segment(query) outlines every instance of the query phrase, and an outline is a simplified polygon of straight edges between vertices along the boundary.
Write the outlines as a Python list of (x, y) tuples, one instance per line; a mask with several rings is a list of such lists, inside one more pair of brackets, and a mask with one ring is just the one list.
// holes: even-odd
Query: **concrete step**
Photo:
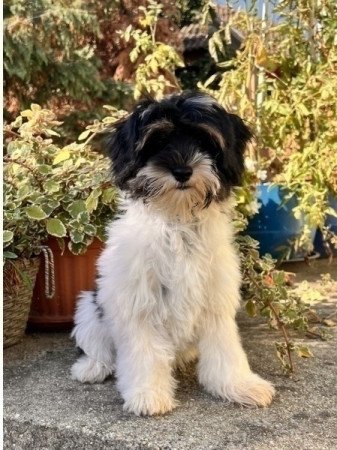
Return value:
[[(213, 398), (198, 387), (193, 366), (186, 373), (178, 375), (179, 383), (177, 394), (180, 405), (171, 413), (161, 417), (142, 418), (123, 412), (121, 399), (115, 388), (115, 381), (113, 376), (102, 384), (83, 385), (70, 379), (69, 370), (77, 355), (74, 345), (67, 334), (34, 334), (27, 336), (22, 343), (4, 351), (4, 449), (30, 450), (83, 449), (87, 450), (114, 449), (200, 449), (259, 450), (275, 449), (328, 450), (337, 449), (337, 346), (336, 337), (329, 341), (310, 341), (316, 358), (297, 361), (297, 381), (286, 378), (282, 375), (274, 354), (274, 341), (279, 339), (279, 335), (260, 322), (244, 319), (240, 324), (243, 341), (253, 370), (275, 383), (277, 395), (271, 407), (264, 409), (247, 409)], [(336, 307), (336, 297), (327, 306), (329, 312)]]

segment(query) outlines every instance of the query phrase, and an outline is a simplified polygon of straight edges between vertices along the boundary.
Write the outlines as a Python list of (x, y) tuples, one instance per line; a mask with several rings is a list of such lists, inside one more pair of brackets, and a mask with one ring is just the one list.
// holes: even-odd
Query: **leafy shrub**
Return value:
[(125, 41), (129, 42), (131, 38), (134, 42), (134, 47), (130, 53), (130, 60), (133, 64), (137, 62), (135, 75), (134, 94), (135, 99), (139, 99), (142, 95), (149, 94), (158, 99), (171, 90), (180, 90), (180, 86), (174, 72), (176, 68), (184, 65), (181, 58), (173, 47), (165, 43), (156, 40), (156, 29), (159, 16), (162, 12), (163, 8), (161, 4), (153, 0), (149, 0), (147, 9), (142, 6), (138, 8), (142, 16), (139, 20), (139, 28), (134, 28), (130, 25), (126, 28), (125, 32), (121, 33)]
[[(247, 120), (254, 129), (256, 138), (255, 145), (250, 148), (249, 156), (263, 169), (267, 170), (269, 179), (286, 186), (299, 201), (294, 213), (297, 218), (305, 218), (302, 235), (296, 244), (312, 251), (310, 235), (316, 227), (323, 228), (327, 214), (337, 215), (328, 205), (329, 195), (337, 195), (337, 146), (335, 137), (337, 132), (337, 109), (334, 92), (337, 83), (336, 58), (336, 4), (327, 1), (322, 8), (312, 8), (312, 1), (291, 2), (281, 1), (273, 6), (271, 2), (265, 1), (271, 14), (276, 14), (278, 20), (274, 23), (267, 17), (260, 19), (253, 8), (247, 12), (238, 11), (230, 16), (228, 23), (222, 23), (209, 42), (210, 54), (217, 65), (218, 70), (207, 82), (198, 84), (200, 88), (210, 93), (229, 110), (236, 112)], [(244, 38), (241, 48), (231, 60), (227, 60), (225, 49), (231, 36), (228, 31), (231, 26), (241, 30)], [(206, 12), (214, 9), (213, 1), (205, 4), (205, 18), (210, 21)]]
[(4, 212), (4, 234), (5, 258), (28, 257), (39, 252), (40, 245), (47, 240), (48, 235), (57, 237), (62, 248), (66, 243), (73, 254), (83, 253), (96, 237), (104, 241), (106, 221), (113, 217), (116, 207), (116, 195), (114, 187), (109, 183), (109, 162), (103, 155), (94, 152), (85, 144), (72, 143), (64, 147), (60, 147), (52, 141), (58, 135), (54, 128), (60, 125), (52, 112), (33, 104), (30, 109), (26, 110), (11, 124), (5, 127), (5, 136), (7, 136), (7, 152), (4, 158), (4, 191), (5, 195)]
[(99, 28), (95, 14), (87, 10), (83, 2), (79, 2), (73, 7), (65, 3), (48, 0), (39, 0), (32, 2), (25, 2), (20, 0), (9, 3), (5, 16), (4, 55), (4, 63), (7, 88), (21, 100), (32, 99), (39, 103), (45, 102), (52, 93), (60, 95), (67, 95), (74, 98), (90, 99), (92, 95), (97, 95), (102, 93), (104, 87), (99, 78), (98, 66), (99, 61), (95, 55), (93, 46), (85, 38), (86, 32), (98, 36)]

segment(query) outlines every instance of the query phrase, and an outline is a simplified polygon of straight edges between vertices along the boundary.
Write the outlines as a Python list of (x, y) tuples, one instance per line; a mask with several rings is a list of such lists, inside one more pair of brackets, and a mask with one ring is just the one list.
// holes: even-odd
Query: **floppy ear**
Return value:
[(244, 153), (247, 144), (252, 137), (252, 133), (248, 126), (246, 126), (243, 120), (238, 115), (226, 113), (226, 120), (229, 125), (229, 129), (225, 135), (226, 147), (224, 155), (224, 164), (225, 172), (224, 174), (227, 181), (231, 186), (237, 186), (241, 184), (244, 170)]
[(142, 101), (138, 104), (132, 113), (117, 122), (110, 128), (104, 132), (103, 145), (105, 151), (112, 161), (112, 170), (115, 183), (119, 188), (123, 189), (127, 188), (127, 181), (134, 176), (137, 170), (137, 160), (140, 144), (144, 130), (144, 125), (143, 114), (154, 101), (150, 98)]
[(243, 155), (245, 149), (248, 142), (252, 137), (252, 133), (250, 129), (244, 122), (240, 117), (234, 114), (228, 114), (230, 120), (232, 125), (235, 139), (234, 145), (237, 151)]
[(130, 176), (130, 172), (132, 169), (134, 158), (134, 150), (138, 137), (138, 129), (139, 115), (134, 113), (118, 121), (107, 131), (103, 141), (103, 146), (107, 154), (110, 158), (112, 162), (112, 170), (115, 182), (117, 186), (123, 189), (125, 183)]

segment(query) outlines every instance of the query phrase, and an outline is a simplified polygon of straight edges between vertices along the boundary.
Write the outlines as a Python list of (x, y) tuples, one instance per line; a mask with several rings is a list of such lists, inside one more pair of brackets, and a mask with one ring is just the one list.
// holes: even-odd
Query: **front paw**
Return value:
[(177, 403), (171, 395), (163, 391), (157, 390), (147, 389), (149, 390), (141, 390), (134, 392), (131, 394), (127, 393), (124, 397), (125, 401), (123, 408), (125, 411), (134, 413), (138, 416), (149, 416), (161, 414), (164, 414), (172, 410), (177, 404)]
[(208, 390), (215, 395), (223, 398), (231, 402), (235, 402), (244, 406), (260, 406), (264, 407), (270, 404), (275, 394), (275, 390), (272, 384), (254, 373), (250, 373), (242, 378), (238, 377), (228, 381), (220, 386), (213, 386)]
[(83, 383), (100, 383), (104, 381), (106, 377), (113, 373), (113, 367), (109, 368), (101, 363), (90, 358), (86, 355), (82, 355), (77, 361), (71, 368), (71, 377), (73, 380), (77, 380)]

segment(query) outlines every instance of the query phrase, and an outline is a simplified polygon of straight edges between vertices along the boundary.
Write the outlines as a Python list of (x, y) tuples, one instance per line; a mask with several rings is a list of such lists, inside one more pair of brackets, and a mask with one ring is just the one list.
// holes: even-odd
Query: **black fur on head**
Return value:
[(134, 179), (141, 170), (149, 164), (173, 177), (177, 183), (177, 189), (182, 188), (190, 176), (189, 171), (193, 172), (190, 162), (196, 154), (206, 156), (211, 163), (212, 169), (219, 181), (218, 193), (211, 195), (216, 200), (223, 199), (228, 195), (232, 187), (240, 184), (244, 166), (243, 154), (247, 142), (251, 137), (251, 131), (238, 116), (229, 113), (207, 94), (186, 92), (181, 94), (169, 96), (160, 101), (150, 100), (144, 100), (137, 105), (132, 113), (122, 120), (115, 124), (106, 142), (106, 149), (112, 161), (112, 168), (116, 185), (121, 189), (126, 191), (133, 197), (149, 197), (153, 192), (146, 183), (135, 186)]

